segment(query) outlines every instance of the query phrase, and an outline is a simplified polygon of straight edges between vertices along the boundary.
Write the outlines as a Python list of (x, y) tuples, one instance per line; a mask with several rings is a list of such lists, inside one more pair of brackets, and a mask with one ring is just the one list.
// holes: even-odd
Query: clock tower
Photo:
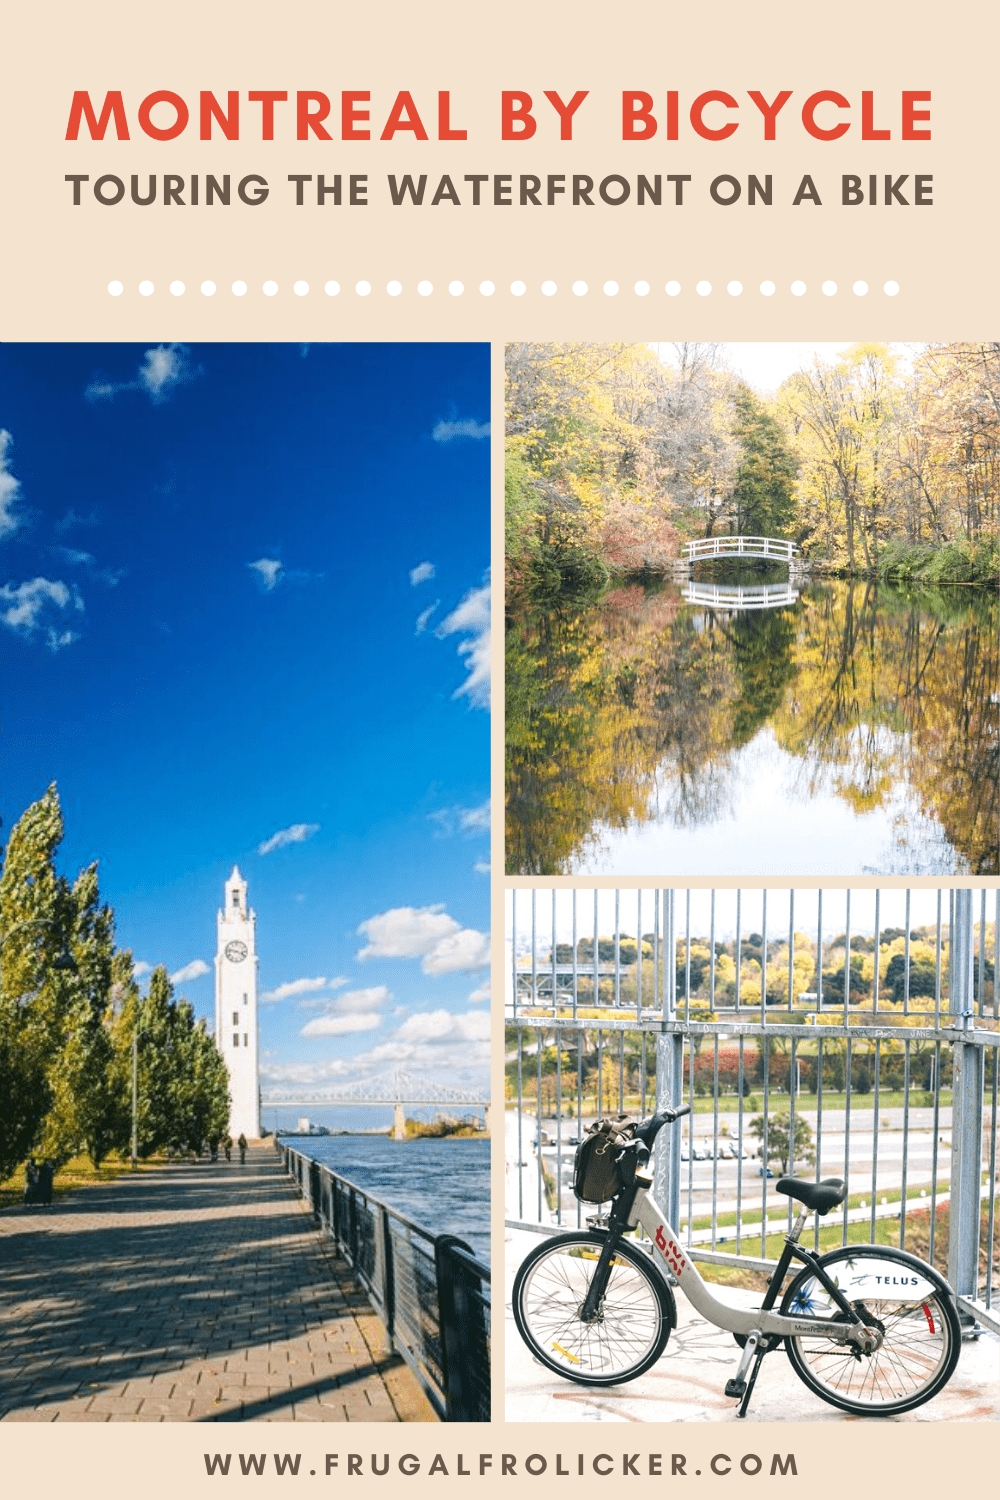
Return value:
[(218, 912), (217, 927), (215, 1039), (229, 1071), (231, 1101), (229, 1131), (235, 1140), (242, 1133), (249, 1139), (260, 1138), (259, 1070), (258, 1057), (258, 963), (255, 944), (256, 913), (247, 906), (247, 884), (235, 866), (225, 885), (223, 908)]

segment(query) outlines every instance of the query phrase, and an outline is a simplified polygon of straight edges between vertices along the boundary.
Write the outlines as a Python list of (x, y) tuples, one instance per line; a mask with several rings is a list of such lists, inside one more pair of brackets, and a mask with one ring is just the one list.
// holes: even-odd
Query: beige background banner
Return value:
[[(282, 8), (230, 0), (153, 7), (123, 0), (81, 6), (61, 0), (52, 5), (8, 7), (2, 96), (4, 244), (0, 321), (4, 338), (306, 338), (815, 338), (958, 339), (984, 336), (997, 315), (994, 86), (997, 22), (987, 3), (843, 4), (821, 8), (775, 0), (763, 7), (720, 0), (708, 5), (515, 2), (491, 8), (441, 0), (431, 5), (292, 3)], [(632, 188), (626, 204), (573, 207), (565, 193), (550, 206), (517, 205), (517, 177), (625, 176)], [(340, 95), (368, 91), (371, 136), (379, 136), (400, 90), (409, 91), (430, 139), (340, 141)], [(121, 90), (131, 138), (64, 140), (73, 92), (82, 88), (99, 105), (108, 90)], [(180, 95), (192, 113), (185, 132), (170, 141), (151, 140), (137, 124), (141, 101), (163, 89)], [(240, 95), (240, 140), (198, 139), (199, 91)], [(900, 178), (910, 205), (840, 205), (844, 174)], [(530, 93), (538, 125), (531, 141), (500, 141), (501, 90)], [(622, 142), (622, 90), (650, 93), (660, 130), (652, 140)], [(331, 141), (294, 138), (297, 90), (327, 94)], [(740, 107), (706, 106), (707, 123), (739, 122), (729, 140), (704, 141), (690, 127), (689, 106), (701, 93), (729, 91)], [(818, 106), (819, 123), (850, 122), (839, 141), (813, 140), (802, 127), (801, 108), (810, 94), (839, 91), (851, 107)], [(903, 91), (930, 92), (930, 142), (901, 141)], [(512, 175), (515, 204), (472, 206), (465, 175)], [(662, 206), (636, 204), (636, 178), (690, 174), (680, 208), (664, 179)], [(388, 175), (428, 176), (425, 204), (391, 206)], [(772, 102), (780, 90), (792, 91), (768, 142), (751, 89)], [(274, 105), (274, 140), (262, 140), (262, 106), (246, 96), (260, 90), (285, 91), (290, 100)], [(270, 196), (253, 208), (238, 202), (236, 183), (248, 173), (266, 177)], [(565, 142), (546, 89), (566, 100), (587, 89)], [(451, 125), (467, 130), (467, 141), (436, 140), (440, 90), (450, 91)], [(743, 185), (739, 202), (724, 208), (710, 200), (709, 183), (724, 173)], [(93, 182), (108, 173), (125, 183), (125, 201), (104, 207), (93, 196)], [(312, 201), (318, 174), (342, 176), (342, 206)], [(207, 175), (232, 177), (231, 206), (205, 203)], [(773, 178), (773, 205), (747, 204), (749, 175)], [(873, 124), (893, 138), (862, 141), (862, 93), (872, 93)], [(163, 174), (185, 178), (184, 206), (162, 203)], [(912, 205), (915, 175), (933, 176), (933, 206)], [(823, 204), (791, 203), (803, 175), (812, 175)], [(347, 204), (350, 175), (368, 176), (367, 207)], [(429, 202), (444, 174), (451, 176), (462, 203)], [(678, 93), (678, 140), (667, 141), (667, 94)], [(141, 208), (130, 200), (132, 173), (143, 197), (155, 175), (158, 201)], [(75, 209), (66, 173), (89, 175)], [(299, 208), (288, 175), (312, 175)], [(176, 113), (161, 103), (149, 118), (168, 129)], [(189, 203), (191, 175), (200, 178), (199, 206)], [(237, 278), (249, 287), (241, 299), (228, 290)], [(208, 279), (219, 287), (211, 299), (197, 290)], [(622, 288), (615, 298), (599, 290), (610, 279)], [(777, 286), (770, 299), (757, 291), (765, 278)], [(569, 289), (579, 279), (591, 288), (581, 299)], [(136, 291), (143, 279), (156, 287), (147, 300)], [(865, 299), (850, 291), (858, 279), (870, 286)], [(105, 290), (114, 279), (125, 289), (115, 300)], [(477, 291), (484, 279), (498, 288), (491, 298)]]
[[(768, 3), (509, 3), (504, 6), (296, 3), (173, 0), (167, 7), (113, 0), (83, 5), (7, 6), (0, 113), (3, 222), (0, 335), (5, 340), (493, 339), (495, 422), (501, 420), (504, 339), (954, 340), (989, 337), (998, 323), (995, 88), (998, 22), (989, 3)], [(796, 1452), (798, 1476), (780, 1479), (783, 1490), (831, 1498), (860, 1483), (937, 1493), (962, 1482), (995, 1484), (996, 1429), (986, 1423), (943, 1432), (933, 1424), (747, 1424), (734, 1428), (616, 1428), (613, 1437), (560, 1428), (295, 1430), (290, 1426), (38, 1429), (30, 1425), (0, 1425), (0, 1461), (11, 1493), (174, 1496), (244, 1483), (205, 1476), (204, 1452), (303, 1452), (301, 1478), (251, 1478), (256, 1493), (313, 1485), (400, 1487), (398, 1457), (419, 1454), (423, 1473), (405, 1480), (412, 1494), (458, 1486), (491, 1495), (531, 1480), (498, 1478), (500, 1453), (548, 1455), (549, 1473), (533, 1482), (549, 1489), (555, 1454), (648, 1452), (744, 1455)], [(467, 202), (466, 174), (507, 174), (520, 175), (624, 175), (633, 186), (626, 205), (507, 207)], [(409, 90), (431, 139), (341, 142), (338, 129), (341, 91), (370, 91), (373, 135), (382, 129), (398, 91)], [(132, 139), (64, 140), (73, 90), (122, 90)], [(331, 142), (295, 140), (293, 102), (276, 105), (275, 140), (262, 141), (256, 90), (321, 91), (331, 98)], [(840, 206), (842, 174), (876, 176), (933, 175), (933, 206)], [(173, 141), (149, 140), (136, 125), (140, 101), (159, 89), (177, 92), (192, 109), (188, 129)], [(343, 177), (368, 174), (367, 207), (294, 201), (290, 173)], [(717, 143), (698, 138), (687, 120), (693, 98), (722, 89), (739, 101), (737, 134)], [(806, 97), (835, 89), (850, 101), (848, 134), (833, 143), (810, 139), (800, 123)], [(241, 140), (198, 140), (199, 90), (241, 93)], [(403, 174), (452, 177), (462, 203), (391, 207), (386, 178)], [(621, 91), (650, 92), (661, 129), (651, 142), (621, 141)], [(531, 93), (539, 124), (533, 141), (500, 141), (501, 90)], [(391, 1453), (393, 1479), (325, 1477), (325, 1453)], [(635, 205), (638, 174), (690, 174), (684, 204)], [(931, 142), (900, 140), (902, 91), (931, 91)], [(561, 141), (543, 91), (587, 91), (570, 141)], [(774, 96), (792, 90), (770, 143), (747, 91)], [(467, 141), (436, 141), (438, 90), (450, 90), (452, 123), (468, 130)], [(255, 208), (238, 203), (234, 184), (250, 172), (268, 179), (269, 199)], [(873, 92), (875, 125), (892, 129), (891, 141), (860, 140), (862, 92)], [(94, 201), (92, 181), (108, 173), (126, 183), (125, 201), (110, 207)], [(764, 1489), (778, 1479), (710, 1476), (707, 1470), (691, 1486)], [(724, 173), (744, 184), (738, 204), (713, 204), (707, 184)], [(205, 177), (232, 176), (232, 205), (205, 205)], [(773, 176), (773, 206), (746, 204), (748, 175)], [(158, 201), (144, 208), (130, 202), (129, 178), (156, 176)], [(502, 805), (502, 701), (498, 696), (494, 732), (494, 797)], [(162, 205), (163, 173), (185, 177), (184, 205)], [(664, 140), (668, 91), (679, 93), (679, 140)], [(824, 202), (792, 206), (793, 192), (808, 172)], [(610, 1481), (573, 1475), (566, 1484), (607, 1493)], [(494, 931), (502, 932), (502, 881), (494, 881)], [(76, 209), (66, 173), (88, 174)], [(503, 527), (496, 511), (493, 561), (499, 571)], [(436, 1452), (444, 1455), (449, 1477), (426, 1474)], [(494, 830), (494, 869), (502, 869), (502, 829)], [(488, 1477), (478, 1478), (479, 1453), (494, 1454)], [(200, 177), (200, 205), (189, 204), (191, 175)], [(496, 1048), (495, 1085), (502, 1090), (502, 1048)], [(502, 1230), (497, 1229), (493, 1265), (502, 1265)], [(714, 103), (705, 117), (719, 122), (729, 113)], [(457, 1453), (477, 1477), (458, 1476)]]

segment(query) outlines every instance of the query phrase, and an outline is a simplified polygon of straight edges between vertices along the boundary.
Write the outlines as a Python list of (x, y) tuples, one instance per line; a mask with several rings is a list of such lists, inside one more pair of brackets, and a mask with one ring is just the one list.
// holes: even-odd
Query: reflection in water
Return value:
[(996, 596), (969, 589), (913, 593), (867, 582), (797, 582), (798, 600), (780, 607), (737, 610), (684, 599), (684, 587), (618, 587), (594, 605), (565, 606), (520, 617), (507, 635), (507, 870), (524, 874), (825, 873), (992, 874), (998, 871), (998, 608)]
[(768, 609), (792, 605), (798, 600), (799, 593), (790, 580), (783, 583), (768, 583), (753, 585), (707, 583), (693, 580), (682, 587), (682, 596), (686, 603), (698, 605), (717, 611), (733, 612), (738, 611)]

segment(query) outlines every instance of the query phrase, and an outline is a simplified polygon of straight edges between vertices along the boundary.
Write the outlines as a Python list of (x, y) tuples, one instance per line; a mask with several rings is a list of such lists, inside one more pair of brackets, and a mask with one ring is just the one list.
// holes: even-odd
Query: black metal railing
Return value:
[(276, 1142), (285, 1166), (367, 1293), (396, 1350), (416, 1376), (439, 1416), (445, 1421), (490, 1421), (491, 1268), (477, 1258), (469, 1245), (453, 1235), (437, 1235), (295, 1148)]

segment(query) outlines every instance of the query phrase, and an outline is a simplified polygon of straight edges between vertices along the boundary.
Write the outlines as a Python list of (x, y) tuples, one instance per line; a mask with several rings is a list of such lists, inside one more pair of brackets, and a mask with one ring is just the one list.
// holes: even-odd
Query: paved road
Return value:
[(14, 1208), (0, 1214), (0, 1421), (435, 1421), (436, 1416), (407, 1367), (388, 1349), (381, 1324), (305, 1208), (272, 1148), (251, 1148), (247, 1163), (178, 1165), (78, 1191), (45, 1210)]

